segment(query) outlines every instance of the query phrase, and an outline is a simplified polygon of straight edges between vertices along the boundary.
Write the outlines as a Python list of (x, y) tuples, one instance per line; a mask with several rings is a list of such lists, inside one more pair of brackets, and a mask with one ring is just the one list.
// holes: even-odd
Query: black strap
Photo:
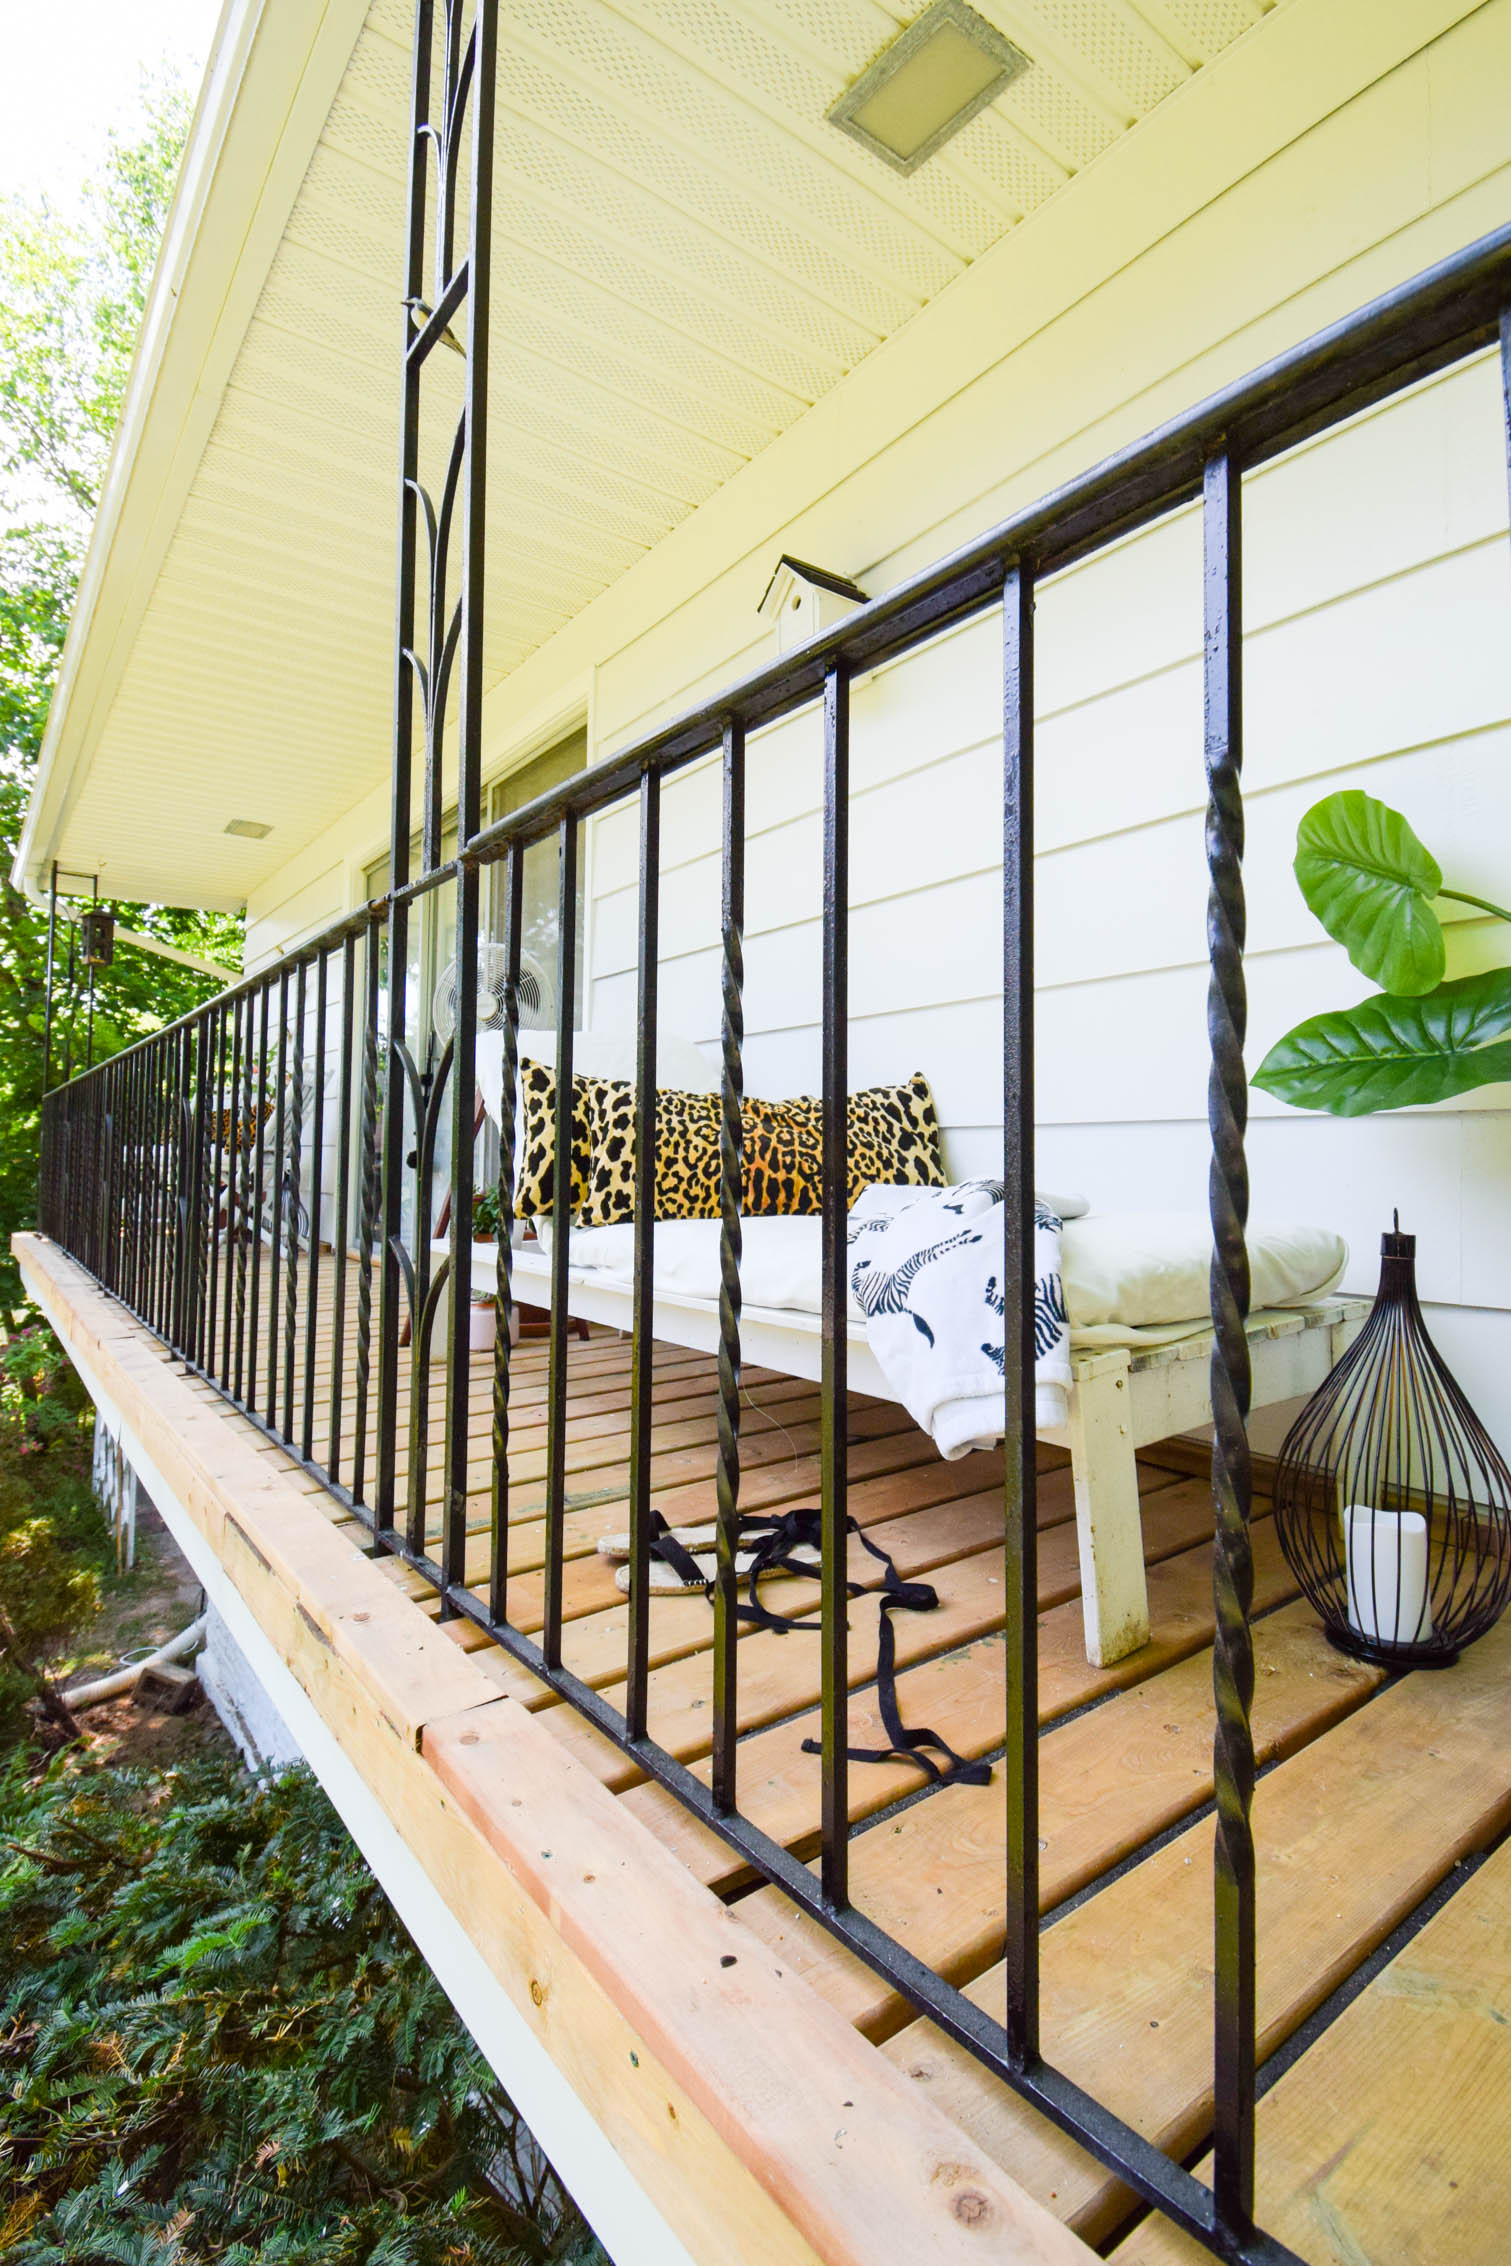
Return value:
[(660, 1513), (652, 1509), (650, 1517), (649, 1557), (667, 1563), (689, 1587), (707, 1587), (706, 1575), (686, 1548), (676, 1537)]
[[(894, 1610), (908, 1608), (909, 1600), (901, 1594), (889, 1594), (885, 1586), (881, 1597), (878, 1636), (877, 1690), (884, 1727), (891, 1745), (876, 1749), (846, 1748), (848, 1759), (859, 1762), (902, 1762), (915, 1764), (932, 1784), (988, 1785), (992, 1777), (992, 1766), (984, 1761), (973, 1761), (960, 1757), (941, 1736), (929, 1728), (910, 1730), (902, 1723), (896, 1691)], [(801, 1751), (821, 1756), (822, 1742), (805, 1738)], [(942, 1769), (923, 1749), (932, 1747), (946, 1759)], [(928, 1586), (899, 1584), (898, 1591)], [(930, 1592), (931, 1603), (937, 1603), (937, 1596)]]
[[(883, 1568), (879, 1605), (877, 1688), (880, 1710), (890, 1746), (878, 1749), (847, 1748), (848, 1759), (859, 1762), (899, 1761), (917, 1766), (931, 1783), (989, 1784), (992, 1765), (962, 1758), (932, 1729), (909, 1730), (902, 1721), (896, 1695), (896, 1642), (893, 1615), (899, 1611), (931, 1611), (939, 1605), (938, 1593), (929, 1583), (904, 1581), (889, 1554), (869, 1539), (852, 1517), (844, 1527)], [(810, 1505), (775, 1517), (739, 1516), (735, 1548), (750, 1551), (746, 1602), (734, 1606), (737, 1618), (773, 1633), (820, 1632), (822, 1625), (810, 1616), (786, 1616), (773, 1612), (757, 1594), (760, 1575), (778, 1570), (815, 1580), (820, 1570), (796, 1551), (821, 1552), (821, 1512)], [(650, 1554), (671, 1565), (689, 1585), (701, 1585), (711, 1601), (714, 1588), (685, 1547), (677, 1541), (659, 1513), (652, 1512)], [(863, 1584), (846, 1581), (847, 1598), (868, 1595)], [(805, 1739), (802, 1752), (821, 1754), (821, 1742)], [(925, 1749), (932, 1749), (944, 1759), (942, 1768)]]

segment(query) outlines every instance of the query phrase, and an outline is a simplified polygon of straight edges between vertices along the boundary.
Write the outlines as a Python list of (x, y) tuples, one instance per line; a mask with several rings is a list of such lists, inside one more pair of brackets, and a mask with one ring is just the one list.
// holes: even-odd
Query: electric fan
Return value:
[[(505, 987), (507, 975), (507, 953), (504, 944), (485, 942), (478, 947), (475, 976), (477, 1032), (502, 1031), (505, 1023)], [(521, 952), (516, 995), (519, 1027), (527, 1029), (551, 1028), (555, 1013), (555, 989), (548, 972), (532, 954)], [(443, 1046), (451, 1037), (455, 1028), (456, 970), (454, 963), (446, 969), (437, 983), (432, 1005), (432, 1020), (437, 1041)]]

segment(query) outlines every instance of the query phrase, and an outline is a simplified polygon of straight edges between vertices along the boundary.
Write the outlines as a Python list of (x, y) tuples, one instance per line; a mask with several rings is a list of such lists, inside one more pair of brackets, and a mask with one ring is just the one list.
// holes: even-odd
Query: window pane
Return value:
[[(554, 998), (556, 993), (559, 949), (559, 849), (554, 838), (532, 844), (525, 854), (522, 913), (522, 953), (537, 963)], [(519, 809), (587, 766), (587, 735), (585, 726), (494, 786), (490, 815), (494, 821)], [(579, 857), (577, 896), (577, 961), (573, 1022), (581, 1026), (584, 991), (583, 942), (584, 878)], [(490, 912), (490, 934), (503, 935), (503, 862), (494, 865)]]

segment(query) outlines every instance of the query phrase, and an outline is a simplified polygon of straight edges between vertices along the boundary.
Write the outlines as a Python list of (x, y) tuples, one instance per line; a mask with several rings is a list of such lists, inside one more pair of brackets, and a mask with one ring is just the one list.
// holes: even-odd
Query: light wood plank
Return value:
[[(1210, 1799), (1212, 1794), (1212, 1656), (1209, 1649), (1082, 1714), (1040, 1741), (1040, 1908), (1047, 1912)], [(1001, 1954), (1005, 1922), (1006, 1781), (999, 1763), (987, 1787), (947, 1786), (851, 1843), (851, 1896), (859, 1910), (949, 1981), (968, 1983)], [(1257, 1682), (1253, 1723), (1257, 1759), (1263, 1766), (1315, 1739), (1379, 1688), (1384, 1672), (1345, 1658), (1326, 1643), (1308, 1606), (1298, 1603), (1260, 1621), (1255, 1632)], [(776, 1888), (763, 1888), (738, 1902), (740, 1916), (871, 2037), (887, 2036), (911, 2019), (907, 2004)]]
[[(1259, 1886), (1258, 2024), (1261, 2060), (1414, 1908), (1461, 1854), (1489, 1843), (1511, 1820), (1511, 1791), (1503, 1762), (1511, 1736), (1511, 1622), (1503, 1622), (1451, 1669), (1408, 1677), (1259, 1782), (1254, 1806)], [(1212, 1822), (1207, 1818), (1048, 1928), (1041, 1942), (1045, 2054), (1166, 2150), (1184, 2156), (1201, 2143), (1211, 2118)], [(1093, 2160), (922, 2022), (881, 2048), (1037, 2195), (1093, 2240), (1109, 2233), (1129, 2206), (1126, 2194)], [(1000, 2016), (1004, 1986), (1000, 1968), (967, 1987), (970, 1998)]]
[[(1511, 1846), (1506, 1843), (1486, 1861), (1260, 2103), (1257, 2121), (1257, 2218), (1312, 2266), (1351, 2266), (1386, 2259), (1394, 2266), (1502, 2266), (1511, 2217)], [(1195, 2266), (1209, 2255), (1163, 2219), (1153, 2215), (1113, 2253), (1119, 2266)]]
[[(1151, 1567), (1148, 1581), (1154, 1616), (1151, 1644), (1107, 1669), (1096, 1668), (1086, 1660), (1078, 1597), (1040, 1616), (1040, 1719), (1046, 1723), (1092, 1700), (1140, 1682), (1209, 1643), (1212, 1636), (1212, 1554), (1209, 1546), (1184, 1552)], [(1005, 1681), (1001, 1638), (993, 1634), (912, 1667), (897, 1678), (904, 1719), (940, 1727), (961, 1754), (982, 1755), (1001, 1743), (1005, 1718)], [(801, 1748), (818, 1730), (817, 1716), (805, 1713), (740, 1742), (741, 1808), (770, 1836), (806, 1855), (816, 1844), (819, 1792), (818, 1761)], [(649, 1782), (623, 1796), (690, 1867), (727, 1890), (750, 1876), (748, 1867), (721, 1842), (715, 1847), (672, 1795)], [(884, 1763), (851, 1769), (849, 1787), (853, 1815), (859, 1819), (918, 1789), (918, 1772), (904, 1763)], [(1296, 1593), (1267, 1518), (1255, 1526), (1255, 1610), (1263, 1611)], [(885, 1743), (885, 1733), (872, 1690), (851, 1695), (849, 1743), (871, 1748)], [(694, 1763), (695, 1774), (707, 1777), (705, 1765)]]

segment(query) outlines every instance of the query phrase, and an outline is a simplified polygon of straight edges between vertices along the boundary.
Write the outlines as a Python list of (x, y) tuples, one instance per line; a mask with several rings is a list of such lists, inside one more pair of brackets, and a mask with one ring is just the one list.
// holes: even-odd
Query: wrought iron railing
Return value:
[[(1104, 462), (840, 625), (510, 817), (481, 824), (481, 628), (494, 10), (420, 6), (405, 310), (404, 409), (391, 889), (281, 963), (45, 1099), (40, 1224), (173, 1351), (321, 1479), (363, 1521), (377, 1551), (419, 1569), (440, 1592), (442, 1612), (467, 1616), (540, 1677), (917, 2007), (1100, 2159), (1144, 2199), (1229, 2260), (1291, 2255), (1253, 2227), (1255, 1852), (1252, 1795), (1240, 542), (1243, 473), (1499, 337), (1511, 435), (1511, 229), (1498, 231)], [(1034, 593), (1045, 577), (1198, 499), (1204, 531), (1214, 1430), (1216, 1818), (1213, 2186), (1173, 2161), (1051, 2061), (1040, 2047), (1039, 1974), (1037, 1572), (1032, 1328)], [(845, 1282), (850, 684), (857, 673), (999, 608), (1003, 641), (1003, 1177), (1005, 1186), (1006, 2023), (993, 2019), (852, 1905), (848, 1877)], [(476, 1054), (474, 983), (484, 876), (491, 875), (507, 959), (499, 1195), (511, 1217), (524, 854), (555, 840), (560, 880), (557, 1097), (571, 1096), (579, 843), (597, 814), (639, 799), (637, 1192), (627, 1489), (632, 1536), (623, 1707), (563, 1664), (563, 1572), (568, 1501), (569, 1233), (553, 1238), (544, 1516), (544, 1606), (537, 1635), (509, 1617), (511, 1238), (499, 1234), (486, 1580), (467, 1579), (471, 1222)], [(822, 704), (822, 1818), (817, 1873), (741, 1814), (734, 1548), (741, 1495), (741, 1092), (746, 741), (753, 728)], [(660, 811), (663, 781), (716, 754), (723, 766), (721, 1293), (718, 1344), (717, 1569), (709, 1783), (651, 1738), (648, 1717)], [(439, 890), (455, 893), (456, 1029), (444, 1049), (426, 1051), (423, 1017), (406, 976), (412, 914)], [(464, 399), (434, 501), (421, 482), (421, 391), (435, 349), (468, 317)], [(448, 1257), (433, 1267), (429, 1224), (443, 1114), (449, 1107), (451, 1205)], [(459, 853), (443, 860), (443, 725), (459, 671), (456, 772)], [(430, 1362), (443, 1299), (450, 1310), (443, 1442), (429, 1440)], [(471, 149), (468, 249), (456, 255), (460, 152)], [(570, 1185), (571, 1109), (557, 1107), (555, 1185)], [(412, 773), (423, 755), (418, 872), (411, 873)], [(438, 1540), (430, 1536), (429, 1481), (439, 1465)], [(408, 1363), (407, 1445), (400, 1440), (403, 1364)]]

